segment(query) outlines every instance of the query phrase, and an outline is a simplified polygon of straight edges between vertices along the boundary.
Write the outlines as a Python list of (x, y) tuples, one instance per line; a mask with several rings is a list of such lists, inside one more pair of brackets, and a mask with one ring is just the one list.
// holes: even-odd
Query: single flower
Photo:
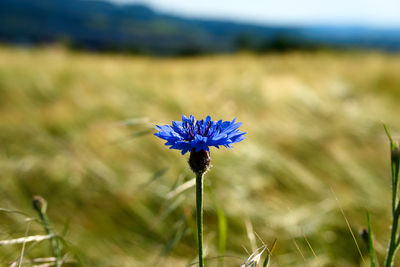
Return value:
[(210, 152), (210, 145), (215, 147), (224, 146), (231, 149), (231, 144), (242, 141), (245, 133), (238, 130), (242, 123), (236, 123), (234, 118), (232, 121), (212, 121), (210, 115), (202, 120), (196, 120), (192, 114), (188, 118), (183, 115), (181, 121), (172, 121), (172, 125), (156, 125), (157, 133), (155, 133), (156, 136), (167, 141), (165, 145), (170, 146), (170, 149), (174, 149), (181, 150), (182, 155), (190, 151), (190, 156), (188, 162), (191, 169), (196, 175), (196, 212), (198, 240), (199, 267), (204, 267), (203, 250), (203, 178), (205, 173), (209, 170), (211, 161)]
[(203, 150), (208, 151), (211, 146), (219, 148), (219, 146), (224, 146), (231, 149), (231, 144), (243, 141), (245, 132), (242, 132), (238, 130), (242, 123), (235, 122), (236, 118), (231, 121), (212, 121), (210, 116), (208, 116), (204, 119), (200, 120), (196, 120), (193, 115), (190, 115), (188, 119), (184, 114), (182, 117), (182, 121), (172, 121), (172, 125), (156, 125), (157, 133), (155, 133), (156, 136), (167, 141), (165, 145), (170, 147), (170, 149), (174, 149), (181, 150), (182, 155), (190, 151), (199, 152)]

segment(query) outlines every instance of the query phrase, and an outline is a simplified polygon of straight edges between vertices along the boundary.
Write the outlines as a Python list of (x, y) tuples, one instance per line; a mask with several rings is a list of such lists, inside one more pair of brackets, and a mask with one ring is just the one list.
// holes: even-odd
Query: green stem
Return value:
[[(388, 251), (385, 263), (385, 267), (389, 267), (393, 266), (394, 262), (394, 258), (398, 248), (397, 233), (400, 211), (398, 207), (399, 207), (398, 203), (396, 208), (396, 200), (397, 196), (395, 195), (393, 199), (394, 202), (393, 207), (394, 205), (393, 214), (393, 219), (391, 231), (391, 234), (389, 242)], [(393, 186), (398, 186), (395, 182)]]
[(53, 254), (53, 255), (56, 259), (56, 264), (58, 267), (59, 263), (59, 260), (61, 256), (61, 252), (59, 244), (59, 242), (56, 237), (54, 232), (50, 224), (50, 222), (46, 214), (42, 212), (39, 212), (39, 216), (41, 220), (43, 226), (45, 230), (48, 235), (51, 235), (50, 242)]
[(375, 254), (373, 242), (373, 236), (371, 222), (370, 215), (367, 211), (368, 229), (368, 248), (370, 259), (370, 267), (374, 267), (376, 266), (375, 261)]
[(398, 248), (397, 244), (396, 243), (397, 229), (398, 227), (399, 213), (395, 213), (394, 215), (393, 213), (393, 223), (391, 231), (391, 236), (390, 238), (388, 251), (387, 256), (385, 263), (385, 267), (389, 267), (393, 266), (394, 262), (394, 257)]
[(399, 163), (398, 150), (397, 152), (398, 147), (394, 145), (391, 139), (390, 138), (391, 143), (391, 159), (392, 181), (392, 213), (393, 219), (390, 239), (389, 243), (387, 256), (385, 262), (385, 267), (392, 267), (394, 264), (394, 259), (397, 251), (399, 247), (399, 243), (400, 241), (398, 237), (398, 226), (400, 215), (400, 202), (398, 202), (398, 197), (399, 175)]
[(199, 265), (199, 267), (204, 267), (203, 256), (203, 173), (196, 173), (196, 207), (197, 223), (198, 243)]
[(392, 157), (391, 171), (392, 169), (392, 187), (393, 185), (392, 192), (392, 213), (395, 214), (396, 210), (398, 208), (398, 204), (396, 207), (396, 204), (398, 197), (397, 198), (398, 192), (399, 181), (398, 176), (399, 166), (399, 162), (395, 160)]

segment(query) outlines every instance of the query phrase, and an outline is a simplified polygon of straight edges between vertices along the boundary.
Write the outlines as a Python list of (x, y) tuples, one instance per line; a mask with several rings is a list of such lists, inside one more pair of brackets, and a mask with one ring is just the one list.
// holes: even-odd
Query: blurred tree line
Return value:
[(22, 45), (38, 45), (58, 43), (75, 50), (87, 50), (105, 52), (117, 52), (163, 56), (173, 55), (188, 56), (217, 53), (229, 53), (246, 50), (260, 53), (271, 52), (284, 52), (292, 50), (312, 50), (329, 47), (333, 48), (356, 47), (380, 48), (386, 50), (400, 50), (400, 29), (383, 30), (377, 29), (325, 27), (299, 27), (263, 26), (225, 21), (183, 18), (157, 12), (144, 5), (138, 4), (117, 5), (107, 1), (59, 0), (1, 0), (0, 5), (0, 42)]

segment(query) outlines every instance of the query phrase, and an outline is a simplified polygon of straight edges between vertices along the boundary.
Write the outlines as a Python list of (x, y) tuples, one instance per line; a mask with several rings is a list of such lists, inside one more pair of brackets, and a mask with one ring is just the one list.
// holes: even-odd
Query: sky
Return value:
[(117, 3), (141, 3), (149, 5), (159, 11), (185, 16), (192, 17), (226, 19), (263, 24), (301, 25), (308, 24), (339, 25), (361, 25), (382, 27), (400, 27), (400, 0), (293, 0), (200, 0), (108, 0)]

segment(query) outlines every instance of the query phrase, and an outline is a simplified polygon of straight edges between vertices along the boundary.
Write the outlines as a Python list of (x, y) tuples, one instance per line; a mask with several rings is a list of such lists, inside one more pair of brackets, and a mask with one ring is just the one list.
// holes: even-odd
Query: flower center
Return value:
[[(185, 136), (184, 140), (187, 141), (192, 141), (195, 137), (197, 134), (202, 136), (205, 137), (209, 137), (209, 135), (213, 132), (210, 129), (212, 125), (211, 121), (208, 121), (205, 125), (204, 120), (200, 120), (200, 121), (193, 122), (191, 123), (187, 121), (183, 124), (184, 132), (186, 133)], [(215, 131), (217, 131), (219, 127), (219, 125), (215, 126)]]

